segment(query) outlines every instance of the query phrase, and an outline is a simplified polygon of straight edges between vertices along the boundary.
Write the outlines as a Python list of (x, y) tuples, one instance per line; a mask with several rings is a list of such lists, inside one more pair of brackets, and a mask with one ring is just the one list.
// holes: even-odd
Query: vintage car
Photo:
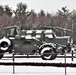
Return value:
[(19, 26), (12, 26), (4, 28), (5, 33), (4, 34), (3, 38), (0, 39), (0, 53), (3, 53), (1, 54), (0, 54), (0, 58), (2, 58), (5, 52), (7, 52), (11, 53), (13, 49), (15, 52), (15, 54), (28, 54), (26, 55), (30, 54), (31, 55), (36, 53), (40, 54), (42, 59), (47, 60), (52, 60), (56, 58), (57, 54), (57, 53), (61, 52), (59, 53), (64, 53), (66, 50), (66, 52), (70, 52), (71, 50), (70, 44), (71, 42), (70, 36), (66, 36), (60, 37), (56, 36), (56, 35), (52, 28), (46, 29), (29, 30), (21, 29), (21, 27)]

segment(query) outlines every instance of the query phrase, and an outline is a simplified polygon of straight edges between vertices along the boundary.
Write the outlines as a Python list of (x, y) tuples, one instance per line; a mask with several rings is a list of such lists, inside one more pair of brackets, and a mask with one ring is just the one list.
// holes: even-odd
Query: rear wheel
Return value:
[(57, 54), (56, 55), (56, 50), (51, 46), (47, 46), (43, 47), (40, 53), (41, 53), (41, 58), (44, 60), (52, 60), (56, 58)]

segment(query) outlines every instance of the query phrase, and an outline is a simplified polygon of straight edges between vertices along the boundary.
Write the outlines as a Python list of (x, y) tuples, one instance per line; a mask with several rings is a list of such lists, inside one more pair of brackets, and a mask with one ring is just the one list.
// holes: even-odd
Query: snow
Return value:
[[(65, 63), (65, 58), (57, 58), (53, 60), (43, 60), (40, 58), (15, 58), (15, 62), (35, 62), (42, 63), (40, 62), (45, 63)], [(4, 53), (4, 58), (1, 59), (0, 62), (12, 62), (12, 58), (5, 58), (8, 57), (12, 57), (12, 54), (7, 54), (9, 53), (5, 54)], [(75, 57), (72, 62), (72, 59), (73, 58), (66, 58), (66, 63), (76, 63), (76, 59)], [(15, 55), (15, 57), (18, 56), (16, 57), (20, 56), (18, 57), (23, 56), (27, 56), (25, 55)], [(72, 54), (67, 54), (66, 56), (72, 56)], [(39, 55), (31, 55), (32, 56), (41, 56)], [(65, 55), (56, 55), (59, 56), (63, 56)], [(73, 56), (76, 57), (75, 53)], [(30, 56), (30, 55), (29, 55), (29, 56)]]
[[(65, 75), (65, 68), (59, 67), (46, 67), (38, 66), (40, 67), (36, 66), (38, 67), (34, 66), (15, 66), (15, 75), (58, 75), (56, 74), (61, 75)], [(0, 66), (0, 75), (13, 75), (13, 66)], [(67, 75), (76, 75), (76, 68), (68, 68), (70, 67), (66, 68), (67, 69), (66, 72), (67, 70)]]
[[(15, 66), (15, 75), (58, 75), (56, 74), (61, 75), (65, 75), (65, 67), (60, 67), (46, 66)], [(50, 63), (54, 63), (52, 62), (57, 63), (61, 63), (59, 62), (64, 63), (65, 61), (64, 60), (66, 59), (62, 58), (57, 58), (54, 60), (49, 60), (45, 61), (47, 60), (43, 60), (40, 58), (15, 58), (15, 62), (43, 62), (48, 63), (46, 62)], [(0, 75), (14, 75), (13, 72), (13, 66), (8, 66), (0, 65)], [(76, 68), (74, 67), (67, 67), (66, 69), (67, 75), (76, 75)], [(0, 61), (1, 62), (13, 62), (12, 59), (13, 58), (2, 58)], [(67, 61), (65, 62), (70, 63), (76, 63), (76, 59), (75, 57), (73, 62), (71, 59), (72, 58), (67, 58)], [(7, 55), (4, 55), (4, 57), (7, 56)], [(13, 55), (8, 55), (10, 56), (11, 56)]]

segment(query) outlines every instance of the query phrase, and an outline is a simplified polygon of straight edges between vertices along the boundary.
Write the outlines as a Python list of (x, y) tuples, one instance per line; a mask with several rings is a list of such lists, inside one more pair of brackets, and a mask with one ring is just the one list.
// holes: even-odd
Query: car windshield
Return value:
[(17, 33), (16, 28), (9, 28), (11, 29), (6, 29), (5, 31), (5, 35), (8, 36), (13, 36), (17, 35)]

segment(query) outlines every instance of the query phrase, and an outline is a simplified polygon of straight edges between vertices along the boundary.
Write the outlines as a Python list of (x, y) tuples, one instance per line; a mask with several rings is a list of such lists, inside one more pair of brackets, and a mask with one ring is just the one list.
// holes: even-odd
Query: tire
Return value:
[(71, 48), (70, 44), (67, 44), (66, 49), (66, 50), (69, 54), (71, 52)]
[(71, 51), (71, 47), (66, 47), (66, 50), (69, 54)]
[(11, 40), (5, 37), (4, 36), (1, 40), (0, 38), (0, 52), (3, 52), (1, 51), (6, 52), (7, 52), (11, 53), (12, 51), (12, 46), (13, 48), (12, 44), (13, 45)]
[(71, 47), (63, 47), (62, 50), (62, 54), (66, 53), (64, 52), (70, 53), (71, 51)]
[(41, 58), (44, 60), (52, 60), (56, 58), (57, 57), (56, 50), (51, 46), (44, 46), (41, 51), (40, 54), (41, 52)]

